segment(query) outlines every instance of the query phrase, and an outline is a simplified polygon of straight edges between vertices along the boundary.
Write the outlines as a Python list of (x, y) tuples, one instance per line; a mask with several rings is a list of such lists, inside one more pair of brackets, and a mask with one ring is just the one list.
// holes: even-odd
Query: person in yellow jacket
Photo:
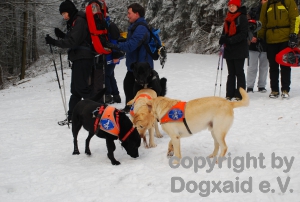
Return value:
[(266, 41), (267, 45), (267, 57), (269, 61), (270, 84), (271, 90), (270, 98), (278, 98), (280, 93), (279, 92), (279, 71), (281, 75), (281, 94), (282, 98), (289, 98), (289, 94), (291, 81), (291, 68), (287, 66), (280, 65), (280, 72), (279, 69), (279, 64), (275, 60), (276, 54), (287, 47), (293, 48), (297, 46), (298, 42), (297, 35), (299, 31), (299, 23), (300, 21), (298, 9), (295, 0), (269, 0), (267, 3), (263, 4), (260, 15), (260, 20), (262, 23), (262, 28), (258, 33), (258, 37)]

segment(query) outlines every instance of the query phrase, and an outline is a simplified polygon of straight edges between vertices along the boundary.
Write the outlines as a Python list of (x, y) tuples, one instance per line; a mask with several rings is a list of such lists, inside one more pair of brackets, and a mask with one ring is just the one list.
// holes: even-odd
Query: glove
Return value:
[(54, 30), (55, 34), (58, 38), (62, 38), (63, 39), (64, 38), (66, 34), (59, 29), (60, 28), (55, 28)]
[(108, 42), (106, 42), (102, 45), (105, 47), (115, 50), (120, 50), (120, 49), (117, 44), (115, 44)]
[(293, 33), (289, 35), (289, 39), (288, 46), (291, 48), (295, 48), (298, 44), (298, 38), (296, 34), (294, 33)]
[(221, 38), (219, 40), (219, 44), (222, 45), (224, 44), (226, 40), (226, 36), (225, 35), (221, 35)]
[(46, 35), (45, 40), (46, 40), (46, 44), (54, 45), (55, 47), (55, 42), (57, 41), (48, 35)]

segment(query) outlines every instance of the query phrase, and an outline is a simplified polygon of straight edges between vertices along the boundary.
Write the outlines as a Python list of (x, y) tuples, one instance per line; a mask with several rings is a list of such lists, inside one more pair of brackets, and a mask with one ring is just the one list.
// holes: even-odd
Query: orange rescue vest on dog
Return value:
[(133, 116), (134, 116), (134, 102), (138, 99), (144, 97), (148, 98), (150, 101), (152, 99), (151, 96), (150, 96), (147, 94), (140, 94), (134, 101), (131, 107), (130, 111), (130, 115)]
[(110, 106), (107, 106), (104, 111), (99, 122), (100, 128), (102, 130), (106, 132), (115, 136), (118, 136), (120, 132), (120, 129), (117, 123), (116, 122), (114, 115), (115, 108)]
[(187, 102), (179, 102), (177, 103), (169, 109), (169, 110), (161, 119), (161, 124), (169, 122), (179, 121), (182, 122), (185, 117), (184, 114), (186, 103)]

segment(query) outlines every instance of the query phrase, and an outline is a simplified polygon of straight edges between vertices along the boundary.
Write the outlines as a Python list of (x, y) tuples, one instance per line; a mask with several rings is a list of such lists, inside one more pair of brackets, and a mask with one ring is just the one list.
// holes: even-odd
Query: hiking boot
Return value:
[(113, 95), (113, 102), (116, 103), (121, 103), (121, 100), (120, 95)]
[(131, 105), (126, 105), (125, 108), (121, 109), (121, 111), (126, 112), (124, 113), (128, 114), (131, 108)]
[(289, 98), (289, 96), (288, 91), (284, 90), (283, 91), (281, 95), (282, 98), (285, 99)]
[(237, 97), (234, 97), (233, 99), (232, 97), (232, 101), (241, 101), (241, 98)]
[(258, 88), (258, 92), (265, 93), (268, 91), (264, 88)]
[(110, 95), (105, 95), (105, 103), (108, 104), (112, 104), (113, 103), (113, 99), (111, 95), (109, 94)]
[(279, 96), (279, 92), (272, 91), (269, 96), (271, 98), (278, 98)]
[(232, 98), (230, 97), (226, 97), (226, 100), (231, 101)]
[(72, 124), (72, 120), (64, 119), (66, 120), (60, 121), (59, 120), (58, 125), (62, 126), (67, 125), (71, 125)]
[(247, 93), (254, 93), (253, 88), (247, 88)]

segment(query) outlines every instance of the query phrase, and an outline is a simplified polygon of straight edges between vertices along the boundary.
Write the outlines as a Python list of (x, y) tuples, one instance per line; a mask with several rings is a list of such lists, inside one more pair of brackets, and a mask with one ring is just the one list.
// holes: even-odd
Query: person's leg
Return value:
[(266, 86), (267, 78), (268, 74), (269, 64), (267, 57), (267, 53), (265, 52), (261, 52), (259, 56), (259, 71), (258, 84), (258, 88), (265, 88)]
[[(285, 91), (289, 92), (290, 91), (291, 77), (291, 68), (290, 66), (286, 66), (280, 65), (281, 82), (281, 90), (282, 92)], [(287, 46), (288, 48), (288, 43), (286, 42), (279, 44), (281, 45), (280, 47), (280, 51), (286, 48)]]
[(249, 54), (249, 65), (247, 69), (247, 88), (254, 88), (255, 81), (257, 76), (258, 66), (259, 57), (260, 53), (257, 51), (251, 51), (250, 49)]
[(227, 66), (228, 72), (226, 87), (226, 97), (233, 98), (235, 94), (235, 90), (236, 82), (235, 73), (234, 60), (230, 60), (226, 59)]
[(110, 80), (111, 91), (111, 95), (119, 95), (119, 92), (116, 79), (115, 78), (114, 69), (115, 71), (115, 65), (113, 64), (114, 65), (109, 65), (111, 69)]
[(112, 89), (111, 82), (112, 74), (114, 70), (114, 65), (107, 65), (105, 68), (105, 81), (106, 93), (104, 94), (108, 95), (111, 95), (112, 93)]
[(279, 51), (278, 50), (278, 44), (267, 44), (267, 57), (269, 62), (270, 84), (270, 85), (272, 92), (279, 92), (279, 65), (275, 60), (276, 55)]
[(235, 97), (242, 99), (241, 95), (239, 91), (239, 89), (240, 87), (244, 89), (246, 88), (246, 81), (245, 77), (244, 68), (245, 58), (241, 59), (235, 59), (234, 62), (235, 71), (237, 83), (237, 88), (235, 90)]
[(127, 103), (128, 102), (134, 98), (133, 92), (134, 82), (135, 84), (135, 79), (133, 73), (134, 72), (127, 71), (126, 75), (123, 82), (123, 87), (126, 99), (125, 102), (125, 106)]

